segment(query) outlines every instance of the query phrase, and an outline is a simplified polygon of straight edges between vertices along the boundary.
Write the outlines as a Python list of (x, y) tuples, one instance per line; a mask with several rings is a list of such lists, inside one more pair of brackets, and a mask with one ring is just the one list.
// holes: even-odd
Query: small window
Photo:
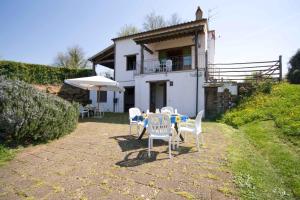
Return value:
[(126, 68), (128, 70), (135, 70), (136, 68), (136, 55), (129, 55), (131, 56), (126, 56), (127, 61), (126, 64), (127, 65)]
[(97, 91), (97, 102), (98, 102), (102, 103), (100, 102), (104, 103), (107, 102), (107, 91)]

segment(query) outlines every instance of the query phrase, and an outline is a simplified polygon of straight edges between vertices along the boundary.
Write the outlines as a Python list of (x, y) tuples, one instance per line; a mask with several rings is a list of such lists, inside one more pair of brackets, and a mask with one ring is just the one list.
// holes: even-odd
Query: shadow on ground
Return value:
[[(154, 151), (154, 149), (151, 150), (151, 157), (148, 157), (148, 138), (144, 138), (140, 140), (138, 140), (135, 136), (131, 135), (122, 135), (118, 136), (110, 137), (110, 139), (115, 139), (123, 152), (128, 152), (122, 161), (117, 162), (116, 165), (120, 166), (121, 167), (133, 167), (141, 165), (147, 163), (155, 161), (169, 159), (167, 158), (157, 158), (160, 153), (164, 154), (168, 154), (168, 142), (167, 142), (160, 140), (155, 140), (153, 146), (154, 144), (154, 148), (158, 148), (160, 149), (165, 148), (165, 150), (163, 151)], [(191, 152), (192, 147), (189, 147), (181, 146), (175, 150), (177, 151), (177, 154), (172, 156), (176, 157), (182, 154), (192, 153)]]
[(106, 123), (117, 124), (129, 124), (128, 115), (129, 117), (128, 113), (119, 113), (105, 112), (103, 117), (95, 117), (93, 116), (89, 117), (79, 118), (79, 123), (92, 122)]

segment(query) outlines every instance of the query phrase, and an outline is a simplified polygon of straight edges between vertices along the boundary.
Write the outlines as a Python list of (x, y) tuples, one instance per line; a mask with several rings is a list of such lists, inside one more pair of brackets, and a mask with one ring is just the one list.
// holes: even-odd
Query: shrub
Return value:
[(264, 82), (260, 82), (255, 85), (256, 89), (257, 92), (261, 92), (267, 94), (271, 93), (273, 82), (269, 81), (262, 81)]
[(73, 78), (91, 76), (93, 73), (91, 69), (73, 69), (67, 68), (53, 67), (45, 65), (29, 64), (17, 62), (9, 61), (0, 61), (0, 76), (3, 76), (9, 79), (26, 81), (27, 83), (40, 84), (58, 84), (63, 83), (64, 79)]
[(296, 84), (300, 84), (300, 49), (299, 49), (294, 56), (292, 56), (289, 62), (290, 66), (289, 71), (288, 69), (287, 79), (288, 79), (290, 83)]
[(43, 142), (54, 139), (69, 133), (76, 127), (79, 114), (78, 105), (70, 103), (56, 96), (38, 91), (38, 90), (22, 81), (14, 80), (7, 80), (0, 76), (0, 137), (5, 143), (24, 144)]

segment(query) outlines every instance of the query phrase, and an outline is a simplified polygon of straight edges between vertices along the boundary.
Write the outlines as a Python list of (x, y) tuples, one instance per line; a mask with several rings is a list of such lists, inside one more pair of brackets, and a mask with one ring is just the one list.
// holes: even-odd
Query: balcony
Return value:
[(141, 63), (137, 63), (136, 72), (135, 70), (135, 75), (144, 74), (158, 73), (178, 71), (188, 70), (192, 69), (192, 57), (190, 56), (178, 56), (174, 57), (170, 57), (166, 59), (150, 59), (144, 60), (143, 66), (143, 70), (141, 72)]

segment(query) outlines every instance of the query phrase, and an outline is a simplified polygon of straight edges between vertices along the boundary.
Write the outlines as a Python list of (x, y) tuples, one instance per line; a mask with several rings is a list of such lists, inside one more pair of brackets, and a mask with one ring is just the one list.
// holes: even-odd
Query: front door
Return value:
[(161, 109), (161, 108), (166, 106), (166, 99), (167, 90), (166, 92), (167, 86), (166, 88), (166, 83), (165, 81), (163, 82), (156, 82), (150, 83), (150, 112), (155, 112), (156, 108)]
[(131, 108), (135, 106), (135, 88), (133, 87), (125, 87), (124, 98), (124, 112), (128, 112), (129, 110), (129, 108)]

